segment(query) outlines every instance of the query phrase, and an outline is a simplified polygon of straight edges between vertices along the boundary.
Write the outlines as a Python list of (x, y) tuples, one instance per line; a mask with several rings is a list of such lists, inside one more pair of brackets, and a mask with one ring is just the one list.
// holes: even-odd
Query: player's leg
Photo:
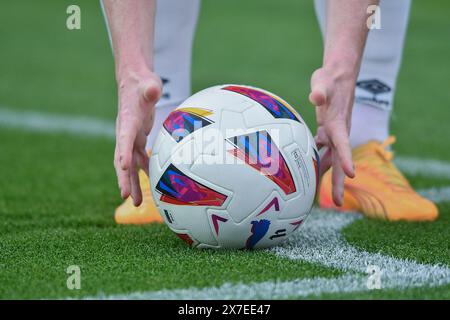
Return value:
[[(381, 14), (381, 29), (374, 29), (369, 32), (355, 94), (355, 101), (352, 117), (352, 125), (350, 139), (354, 148), (353, 152), (356, 174), (356, 179), (345, 179), (344, 205), (340, 210), (355, 210), (360, 211), (369, 216), (392, 220), (434, 220), (438, 214), (436, 206), (416, 193), (392, 162), (392, 152), (386, 149), (394, 142), (394, 138), (389, 138), (389, 122), (392, 109), (397, 77), (399, 71), (407, 26), (411, 1), (407, 0), (386, 1), (381, 0), (380, 4)], [(320, 203), (321, 207), (339, 209), (334, 206), (331, 197), (331, 173), (327, 172), (323, 177), (320, 194)], [(322, 31), (325, 30), (326, 0), (315, 0), (316, 10)]]
[[(154, 126), (147, 140), (147, 149), (149, 153), (163, 122), (168, 115), (177, 105), (190, 96), (191, 92), (191, 67), (192, 45), (200, 7), (200, 0), (158, 0), (156, 7), (155, 32), (154, 55), (154, 70), (163, 80), (163, 91), (162, 96), (156, 107), (156, 112)], [(155, 206), (151, 194), (149, 180), (142, 169), (139, 173), (143, 195), (143, 203), (135, 208), (130, 197), (116, 209), (115, 215), (116, 223), (137, 224), (155, 222), (163, 222)]]
[[(380, 0), (381, 14), (381, 29), (373, 29), (369, 33), (363, 57), (355, 95), (355, 100), (352, 117), (352, 125), (350, 138), (353, 148), (371, 140), (382, 141), (387, 140), (389, 133), (389, 122), (392, 109), (396, 82), (402, 57), (404, 40), (406, 34), (411, 0), (386, 1)], [(326, 0), (315, 0), (316, 12), (323, 35), (326, 27)]]

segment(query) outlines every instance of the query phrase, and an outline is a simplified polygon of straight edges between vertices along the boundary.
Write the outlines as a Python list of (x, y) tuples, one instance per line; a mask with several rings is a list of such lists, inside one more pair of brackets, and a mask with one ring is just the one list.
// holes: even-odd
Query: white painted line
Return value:
[(85, 299), (126, 300), (190, 300), (229, 300), (280, 299), (295, 297), (304, 297), (316, 294), (322, 291), (329, 293), (338, 293), (355, 292), (367, 290), (365, 283), (365, 277), (360, 275), (345, 275), (337, 278), (319, 278), (301, 279), (290, 281), (269, 281), (251, 284), (234, 284), (226, 283), (219, 287), (193, 288), (144, 292), (136, 292), (128, 294), (110, 295), (102, 295), (91, 297), (86, 297)]
[[(279, 282), (269, 281), (251, 284), (225, 284), (219, 287), (166, 290), (108, 296), (102, 295), (86, 298), (97, 299), (102, 298), (125, 299), (224, 299), (228, 298), (241, 299), (261, 299), (300, 297), (325, 293), (352, 292), (366, 290), (364, 274), (368, 265), (375, 265), (381, 268), (382, 276), (382, 288), (400, 288), (426, 286), (437, 286), (450, 283), (450, 270), (447, 266), (424, 264), (412, 261), (385, 256), (378, 253), (370, 253), (353, 247), (347, 243), (340, 233), (343, 228), (359, 218), (357, 214), (326, 213), (315, 209), (305, 226), (288, 240), (284, 245), (270, 250), (275, 254), (290, 259), (298, 259), (338, 269), (347, 273), (343, 276), (336, 278), (316, 278)], [(112, 122), (90, 118), (55, 115), (47, 115), (36, 112), (18, 112), (0, 107), (0, 126), (12, 127), (44, 132), (65, 132), (78, 135), (87, 135), (114, 139), (114, 126)], [(450, 163), (434, 160), (425, 160), (413, 158), (397, 157), (396, 162), (403, 171), (411, 175), (421, 175), (437, 178), (450, 178)], [(424, 190), (420, 192), (434, 201), (448, 201), (450, 196), (450, 187), (436, 189)]]
[(449, 202), (450, 200), (450, 187), (440, 187), (442, 188), (432, 187), (434, 188), (419, 190), (418, 193), (419, 193), (426, 198), (436, 203), (445, 202)]
[(359, 215), (350, 213), (346, 214), (325, 212), (320, 210), (316, 210), (301, 231), (296, 233), (282, 246), (272, 249), (273, 252), (282, 257), (302, 260), (341, 270), (365, 273), (369, 265), (374, 265), (380, 267), (382, 274), (382, 288), (400, 288), (424, 286), (437, 286), (450, 283), (450, 268), (440, 265), (422, 264), (414, 261), (386, 256), (379, 253), (372, 253), (358, 249), (348, 244), (342, 235), (341, 230), (354, 221), (362, 217)]
[[(88, 135), (98, 137), (115, 138), (114, 122), (94, 118), (69, 116), (63, 115), (55, 115), (36, 112), (18, 112), (10, 108), (0, 107), (0, 127), (10, 127), (19, 128), (32, 131), (49, 132), (64, 132), (76, 135)], [(395, 162), (403, 172), (413, 176), (418, 175), (428, 177), (450, 179), (450, 163), (433, 159), (419, 159), (411, 157), (396, 157)]]
[(6, 127), (19, 128), (32, 131), (43, 132), (63, 132), (77, 135), (101, 137), (105, 137), (110, 139), (114, 139), (115, 135), (114, 123), (110, 121), (100, 120), (95, 118), (58, 115), (54, 115), (37, 112), (18, 112), (10, 109), (0, 108), (0, 127)]
[(450, 163), (438, 160), (432, 159), (420, 159), (412, 157), (397, 157), (394, 161), (401, 171), (407, 174), (414, 176), (420, 175), (426, 177), (439, 178), (450, 179)]
[(268, 250), (281, 257), (296, 260), (302, 260), (340, 270), (346, 273), (342, 276), (335, 278), (319, 278), (301, 279), (280, 282), (276, 281), (268, 281), (260, 283), (236, 284), (226, 283), (218, 287), (194, 288), (138, 292), (127, 294), (90, 296), (85, 299), (233, 299), (282, 299), (296, 297), (303, 297), (328, 293), (341, 293), (367, 291), (367, 283), (368, 277), (365, 273), (368, 266), (373, 265), (378, 266), (381, 270), (381, 288), (387, 289), (394, 288), (400, 289), (425, 286), (432, 287), (450, 283), (450, 268), (442, 265), (423, 264), (405, 259), (400, 259), (358, 249), (347, 243), (341, 233), (342, 229), (353, 222), (361, 218), (359, 214), (326, 212), (315, 208), (304, 227), (281, 246)]
[[(57, 115), (48, 114), (36, 112), (18, 112), (11, 109), (0, 107), (0, 127), (11, 127), (44, 132), (66, 132), (78, 135), (86, 135), (104, 137), (114, 139), (114, 123), (110, 121), (102, 120), (94, 118)], [(450, 178), (450, 163), (432, 159), (420, 159), (409, 157), (396, 157), (395, 162), (403, 172), (412, 175), (422, 175), (427, 177), (440, 178)]]

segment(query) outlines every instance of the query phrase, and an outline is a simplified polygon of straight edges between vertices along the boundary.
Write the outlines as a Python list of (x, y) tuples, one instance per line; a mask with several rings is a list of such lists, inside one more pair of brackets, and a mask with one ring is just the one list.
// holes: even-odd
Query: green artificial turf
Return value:
[[(112, 161), (114, 142), (110, 139), (57, 133), (44, 133), (0, 127), (0, 280), (0, 298), (59, 298), (191, 287), (207, 287), (226, 283), (253, 282), (340, 276), (341, 271), (309, 263), (280, 258), (266, 251), (202, 251), (190, 249), (164, 226), (117, 226), (113, 220), (113, 211), (120, 202)], [(116, 111), (115, 85), (112, 56), (98, 1), (89, 0), (63, 1), (24, 1), (4, 1), (0, 5), (0, 38), (2, 42), (0, 53), (0, 108), (91, 117), (112, 121)], [(240, 83), (259, 86), (275, 92), (293, 104), (314, 130), (314, 110), (307, 101), (310, 75), (321, 64), (321, 40), (311, 1), (285, 1), (281, 4), (268, 0), (224, 1), (204, 1), (194, 48), (193, 75), (193, 91), (221, 83)], [(414, 1), (402, 69), (399, 78), (392, 129), (399, 139), (394, 149), (401, 155), (450, 161), (450, 150), (446, 139), (450, 136), (449, 115), (450, 95), (446, 88), (449, 78), (448, 14), (450, 1)], [(361, 249), (425, 263), (450, 265), (450, 203), (439, 204), (441, 214), (438, 221), (431, 223), (392, 223), (364, 219), (356, 221), (344, 229), (344, 235), (351, 244)], [(325, 294), (314, 298), (450, 298), (450, 285), (436, 288), (393, 289), (344, 294)], [(65, 27), (66, 6), (77, 3), (82, 9), (82, 30), (69, 32)], [(82, 269), (82, 290), (71, 291), (66, 288), (66, 268), (74, 263)], [(450, 186), (448, 179), (408, 176), (414, 187), (421, 188)]]
[[(0, 130), (4, 142), (0, 162), (9, 164), (9, 169), (3, 173), (0, 188), (8, 191), (2, 195), (0, 203), (1, 223), (0, 294), (1, 298), (50, 298), (93, 295), (100, 293), (121, 293), (169, 288), (179, 288), (216, 285), (225, 282), (257, 282), (272, 278), (280, 280), (340, 275), (339, 271), (303, 262), (280, 259), (266, 252), (194, 250), (188, 247), (175, 236), (165, 225), (136, 227), (116, 225), (112, 218), (113, 209), (120, 203), (112, 167), (108, 165), (113, 145), (112, 141), (78, 138), (62, 135), (45, 135), (6, 130)], [(69, 291), (66, 286), (66, 268), (71, 265), (79, 265), (82, 271), (82, 291)], [(44, 157), (50, 161), (35, 161)], [(19, 149), (16, 144), (28, 146)], [(26, 143), (32, 140), (33, 144)]]

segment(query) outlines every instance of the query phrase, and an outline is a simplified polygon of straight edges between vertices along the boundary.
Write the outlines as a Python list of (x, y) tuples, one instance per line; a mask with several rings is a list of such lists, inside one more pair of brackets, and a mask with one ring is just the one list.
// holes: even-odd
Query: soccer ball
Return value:
[(281, 98), (267, 91), (257, 88), (239, 85), (219, 85), (200, 91), (186, 100), (166, 118), (155, 142), (150, 161), (150, 172), (151, 188), (155, 202), (168, 227), (190, 246), (201, 248), (265, 248), (277, 245), (302, 225), (311, 210), (317, 189), (319, 177), (319, 156), (310, 130), (297, 112)]

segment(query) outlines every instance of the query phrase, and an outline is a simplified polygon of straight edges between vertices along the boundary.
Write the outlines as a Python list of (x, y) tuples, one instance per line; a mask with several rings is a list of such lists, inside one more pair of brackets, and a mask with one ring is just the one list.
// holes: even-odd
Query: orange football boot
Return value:
[(339, 208), (333, 203), (332, 196), (331, 169), (324, 174), (321, 183), (319, 198), (320, 207), (342, 211), (359, 211), (368, 217), (394, 221), (402, 220), (413, 221), (431, 221), (438, 218), (438, 209), (434, 203), (416, 193), (392, 161), (394, 152), (385, 149), (395, 142), (395, 137), (391, 136), (382, 143), (371, 141), (353, 149), (353, 159), (355, 167), (355, 179), (345, 178), (343, 205)]
[(128, 197), (115, 211), (115, 219), (116, 223), (121, 224), (137, 224), (158, 223), (162, 223), (163, 219), (160, 215), (158, 210), (154, 202), (150, 189), (150, 184), (149, 179), (145, 172), (141, 169), (139, 172), (140, 184), (142, 192), (143, 197), (143, 201), (140, 206), (136, 207), (134, 206), (132, 198)]

